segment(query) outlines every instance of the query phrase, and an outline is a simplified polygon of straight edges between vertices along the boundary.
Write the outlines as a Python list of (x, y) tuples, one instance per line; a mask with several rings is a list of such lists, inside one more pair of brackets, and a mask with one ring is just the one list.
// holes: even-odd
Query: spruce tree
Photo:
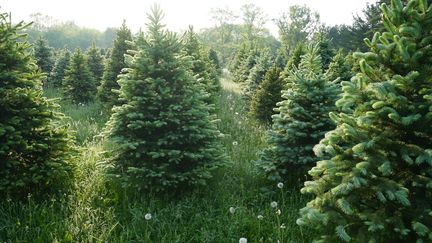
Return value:
[(34, 58), (30, 53), (31, 47), (24, 36), (20, 34), (27, 26), (21, 22), (13, 26), (7, 13), (0, 13), (0, 120), (0, 193), (2, 200), (10, 196), (22, 196), (28, 193), (36, 194), (56, 191), (67, 185), (73, 173), (73, 167), (72, 160), (73, 156), (72, 141), (68, 134), (67, 128), (61, 125), (62, 114), (58, 112), (58, 105), (42, 96), (42, 81), (45, 75), (38, 70)]
[(249, 103), (253, 96), (255, 95), (256, 91), (263, 80), (264, 76), (267, 71), (271, 66), (273, 61), (269, 50), (263, 49), (258, 52), (256, 56), (251, 56), (251, 58), (256, 58), (252, 61), (255, 63), (251, 69), (249, 69), (249, 65), (245, 67), (248, 72), (248, 76), (245, 84), (243, 90), (243, 98)]
[(282, 101), (281, 92), (283, 90), (284, 86), (283, 80), (281, 79), (280, 74), (282, 70), (275, 65), (266, 72), (264, 79), (256, 93), (253, 98), (251, 102), (250, 109), (250, 115), (255, 118), (264, 123), (271, 123), (271, 118), (275, 113), (274, 109), (278, 102)]
[(290, 75), (292, 71), (299, 67), (300, 61), (301, 63), (302, 56), (306, 53), (306, 49), (304, 45), (302, 44), (298, 44), (294, 50), (291, 57), (289, 59), (285, 65), (282, 72), (281, 71), (281, 76), (282, 80), (286, 80)]
[(70, 54), (69, 50), (65, 49), (60, 53), (60, 54), (54, 66), (50, 76), (49, 83), (51, 85), (54, 87), (61, 87), (63, 83), (63, 81), (66, 75), (66, 71), (69, 65), (70, 58)]
[(220, 75), (222, 71), (222, 67), (217, 53), (213, 48), (210, 48), (208, 52), (208, 58), (210, 59), (219, 75)]
[(41, 71), (49, 75), (52, 69), (53, 65), (53, 57), (52, 50), (49, 46), (47, 40), (40, 36), (37, 40), (35, 44), (34, 50), (34, 54), (36, 61), (37, 64)]
[(337, 54), (333, 57), (331, 62), (329, 65), (328, 69), (325, 74), (330, 81), (336, 81), (338, 84), (342, 81), (350, 81), (350, 80), (354, 75), (353, 70), (352, 72), (352, 67), (346, 57), (342, 49), (340, 49)]
[(273, 126), (268, 136), (268, 140), (270, 147), (264, 151), (261, 158), (258, 162), (270, 180), (281, 181), (294, 181), (302, 178), (306, 171), (312, 167), (315, 160), (313, 149), (314, 145), (317, 144), (326, 132), (334, 128), (334, 124), (328, 116), (329, 112), (335, 110), (334, 102), (338, 93), (337, 87), (327, 80), (322, 72), (321, 58), (319, 54), (319, 49), (317, 45), (311, 45), (308, 51), (303, 57), (298, 69), (295, 68), (291, 73), (287, 81), (287, 89), (282, 92), (282, 101), (278, 103), (276, 108), (277, 114), (273, 116)]
[(96, 84), (92, 74), (89, 69), (87, 61), (80, 49), (76, 49), (70, 60), (70, 62), (66, 74), (63, 89), (64, 87), (65, 98), (71, 101), (76, 104), (83, 103), (87, 103), (94, 100), (95, 95), (96, 91)]
[(101, 81), (104, 70), (104, 60), (101, 54), (101, 52), (99, 48), (97, 48), (95, 42), (93, 42), (92, 45), (87, 52), (87, 58), (89, 70), (90, 70), (93, 76), (97, 86), (99, 86)]
[(120, 76), (119, 82), (121, 86), (120, 97), (126, 102), (122, 105), (115, 107), (108, 125), (107, 135), (116, 145), (116, 150), (110, 160), (114, 168), (112, 173), (116, 174), (123, 186), (136, 191), (164, 191), (188, 189), (193, 186), (205, 184), (207, 179), (211, 177), (211, 171), (221, 162), (222, 154), (218, 138), (220, 134), (214, 123), (215, 116), (210, 114), (211, 107), (205, 102), (206, 97), (204, 91), (197, 83), (190, 71), (193, 61), (190, 56), (182, 56), (182, 45), (174, 33), (165, 30), (161, 22), (162, 12), (156, 5), (149, 16), (148, 32), (145, 39), (141, 36), (135, 45), (138, 49), (133, 56), (126, 55), (127, 71)]
[(199, 83), (203, 85), (204, 89), (209, 95), (208, 101), (211, 103), (217, 93), (220, 89), (219, 81), (219, 77), (217, 71), (208, 56), (207, 52), (204, 47), (199, 41), (197, 36), (192, 27), (186, 32), (184, 39), (184, 50), (186, 54), (193, 58), (191, 71), (197, 76)]
[(117, 81), (117, 77), (125, 66), (124, 56), (131, 47), (130, 43), (132, 40), (132, 35), (130, 29), (126, 25), (125, 20), (121, 27), (116, 34), (116, 39), (114, 40), (113, 47), (110, 53), (110, 57), (107, 62), (107, 63), (100, 86), (98, 88), (98, 97), (103, 103), (106, 108), (111, 109), (112, 106), (120, 103), (118, 100), (118, 91), (120, 87)]
[(330, 42), (326, 36), (325, 33), (321, 32), (317, 35), (316, 40), (317, 44), (318, 42), (320, 52), (322, 67), (323, 71), (326, 71), (328, 69), (330, 62), (331, 64), (332, 59), (335, 54), (333, 49), (331, 48), (330, 43)]
[(351, 111), (345, 113), (331, 114), (332, 119), (337, 123), (337, 128), (327, 134), (316, 148), (317, 155), (327, 155), (330, 159), (319, 161), (309, 173), (314, 180), (305, 183), (302, 193), (313, 193), (316, 197), (300, 211), (301, 217), (296, 223), (320, 228), (320, 242), (333, 242), (340, 240), (347, 242), (432, 242), (432, 116), (432, 37), (432, 6), (428, 5), (425, 0), (411, 0), (404, 3), (399, 0), (391, 0), (391, 6), (382, 5), (383, 21), (386, 31), (375, 34), (372, 40), (365, 41), (371, 51), (364, 53), (357, 53), (361, 70), (351, 82), (342, 82), (343, 94), (337, 105)]

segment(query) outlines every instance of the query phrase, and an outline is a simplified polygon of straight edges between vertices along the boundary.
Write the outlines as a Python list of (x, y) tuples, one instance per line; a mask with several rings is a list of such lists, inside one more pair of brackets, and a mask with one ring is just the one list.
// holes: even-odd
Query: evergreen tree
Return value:
[(110, 53), (110, 57), (107, 62), (106, 68), (104, 72), (101, 84), (98, 89), (98, 96), (99, 100), (103, 102), (105, 106), (110, 109), (113, 105), (120, 104), (118, 100), (118, 90), (120, 87), (117, 81), (117, 77), (125, 66), (124, 56), (131, 47), (130, 43), (132, 40), (132, 35), (130, 29), (126, 25), (125, 20), (121, 27), (116, 34), (116, 38), (114, 41), (113, 47)]
[(222, 71), (222, 67), (217, 53), (214, 49), (210, 48), (208, 52), (208, 58), (210, 59), (218, 73), (220, 75)]
[(293, 52), (292, 56), (289, 59), (287, 63), (286, 62), (282, 72), (281, 73), (281, 78), (286, 84), (286, 81), (289, 77), (290, 76), (292, 71), (298, 68), (301, 61), (303, 55), (306, 54), (306, 49), (304, 45), (302, 44), (298, 44), (300, 45), (297, 45)]
[(315, 157), (313, 151), (313, 146), (319, 142), (326, 132), (334, 128), (334, 124), (329, 118), (328, 113), (335, 110), (334, 102), (336, 98), (338, 91), (337, 87), (327, 80), (322, 72), (321, 58), (319, 54), (319, 49), (317, 45), (313, 46), (311, 45), (308, 51), (303, 57), (298, 69), (294, 69), (288, 79), (287, 89), (282, 92), (282, 101), (278, 103), (276, 108), (277, 114), (273, 116), (273, 124), (272, 129), (269, 134), (268, 141), (271, 147), (264, 151), (261, 158), (258, 162), (268, 176), (268, 179), (277, 181), (286, 180), (297, 180), (312, 166), (315, 161)]
[(110, 160), (114, 168), (113, 173), (120, 175), (119, 179), (127, 188), (148, 191), (162, 191), (178, 189), (188, 189), (192, 186), (205, 184), (206, 180), (211, 177), (210, 172), (221, 162), (222, 156), (221, 147), (218, 140), (220, 133), (217, 129), (214, 122), (215, 117), (210, 114), (211, 107), (205, 102), (206, 97), (204, 92), (190, 72), (193, 61), (189, 56), (181, 56), (181, 44), (178, 39), (173, 33), (166, 31), (161, 23), (162, 13), (156, 5), (149, 16), (148, 32), (145, 39), (141, 35), (136, 44), (138, 51), (134, 51), (134, 56), (126, 56), (128, 68), (126, 72), (120, 76), (119, 82), (121, 86), (120, 97), (126, 102), (121, 106), (115, 107), (108, 125), (107, 136), (118, 146)]
[(97, 48), (95, 42), (93, 42), (92, 45), (87, 52), (87, 54), (88, 66), (93, 76), (97, 86), (99, 86), (101, 81), (104, 70), (104, 60), (101, 54), (101, 52), (99, 48)]
[(244, 81), (243, 78), (242, 72), (244, 71), (242, 66), (245, 61), (248, 57), (249, 50), (249, 46), (244, 43), (242, 43), (236, 54), (236, 55), (231, 63), (230, 68), (231, 74), (232, 72), (232, 77), (233, 81), (239, 83)]
[(76, 104), (89, 102), (93, 101), (96, 91), (96, 84), (88, 65), (87, 61), (80, 49), (76, 49), (70, 60), (69, 66), (66, 72), (66, 76), (64, 82), (64, 87), (65, 97), (71, 101)]
[(309, 173), (314, 180), (306, 183), (301, 192), (314, 194), (315, 198), (300, 211), (301, 217), (296, 223), (320, 228), (322, 242), (334, 242), (338, 240), (357, 242), (430, 242), (432, 238), (432, 112), (432, 85), (432, 39), (430, 34), (432, 30), (432, 6), (428, 5), (425, 0), (410, 0), (406, 4), (398, 0), (391, 0), (391, 7), (382, 4), (383, 20), (386, 31), (374, 35), (373, 39), (365, 41), (371, 52), (355, 54), (360, 58), (361, 72), (350, 82), (342, 82), (344, 94), (336, 104), (352, 112), (330, 115), (337, 124), (337, 128), (328, 133), (316, 148), (316, 153), (331, 158), (320, 161)]
[(50, 85), (51, 85), (55, 87), (61, 87), (64, 79), (66, 75), (66, 71), (69, 65), (70, 57), (70, 52), (66, 49), (64, 49), (60, 54), (57, 60), (51, 73), (51, 75), (49, 80)]
[(219, 79), (217, 71), (214, 67), (211, 60), (208, 57), (207, 52), (199, 41), (197, 36), (192, 27), (191, 26), (189, 30), (186, 34), (184, 40), (184, 50), (187, 55), (191, 56), (193, 60), (192, 67), (192, 72), (196, 75), (199, 82), (203, 85), (204, 89), (210, 96), (209, 102), (211, 103), (216, 93), (220, 90)]
[(336, 82), (340, 83), (342, 81), (350, 81), (354, 74), (352, 70), (352, 67), (344, 54), (342, 49), (340, 49), (337, 54), (333, 57), (332, 61), (329, 65), (328, 69), (325, 74), (330, 81), (334, 81), (339, 80)]
[(323, 71), (325, 71), (327, 70), (330, 63), (331, 63), (332, 59), (335, 54), (333, 49), (330, 47), (330, 43), (324, 32), (321, 32), (317, 34), (316, 42), (318, 43), (320, 52), (322, 67)]
[(253, 98), (251, 102), (250, 111), (250, 116), (254, 117), (262, 122), (267, 123), (271, 123), (271, 117), (275, 114), (274, 109), (278, 102), (282, 101), (281, 92), (284, 88), (283, 81), (280, 77), (281, 69), (275, 66), (271, 67), (265, 75), (264, 79), (262, 83)]
[(273, 61), (269, 50), (265, 49), (260, 51), (255, 55), (254, 55), (249, 58), (256, 58), (250, 61), (255, 63), (251, 69), (249, 69), (249, 65), (246, 65), (245, 70), (248, 70), (248, 76), (245, 84), (243, 90), (243, 97), (249, 104), (249, 102), (255, 94), (264, 77), (264, 76), (267, 71), (271, 66)]
[(30, 46), (25, 38), (18, 33), (28, 26), (21, 22), (13, 26), (7, 13), (0, 13), (0, 112), (0, 192), (3, 200), (9, 196), (22, 196), (28, 193), (36, 194), (56, 191), (71, 182), (69, 178), (73, 175), (72, 152), (72, 141), (68, 134), (67, 128), (61, 125), (62, 114), (58, 112), (58, 105), (42, 96), (42, 81), (44, 74), (38, 71), (34, 58), (30, 54)]
[(35, 44), (34, 50), (34, 54), (36, 61), (37, 64), (41, 71), (49, 75), (52, 69), (53, 65), (53, 56), (51, 48), (49, 47), (47, 42), (45, 38), (39, 37)]

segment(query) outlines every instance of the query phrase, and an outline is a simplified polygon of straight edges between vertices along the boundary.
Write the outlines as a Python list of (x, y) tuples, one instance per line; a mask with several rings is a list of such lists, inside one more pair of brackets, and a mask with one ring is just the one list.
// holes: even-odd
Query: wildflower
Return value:
[(264, 218), (263, 215), (259, 215), (256, 217), (260, 220), (262, 220)]
[(234, 207), (230, 207), (229, 210), (230, 213), (233, 214), (235, 213), (236, 209)]
[(232, 142), (233, 147), (234, 146), (237, 146), (239, 144), (237, 143), (239, 142), (236, 141)]
[(276, 214), (280, 215), (281, 214), (281, 210), (279, 208), (276, 212)]
[(285, 224), (283, 224), (279, 227), (282, 229), (285, 229), (286, 228)]
[(276, 201), (272, 201), (274, 202), (271, 202), (270, 206), (273, 208), (275, 208), (279, 205), (278, 204)]
[(146, 220), (150, 220), (152, 217), (153, 216), (149, 213), (147, 213), (146, 215), (145, 213), (145, 218)]
[(247, 243), (247, 238), (243, 238), (243, 237), (239, 239), (239, 243)]
[(235, 112), (235, 115), (239, 115), (239, 113), (237, 112)]
[(277, 185), (278, 188), (282, 189), (284, 185), (282, 182), (279, 182)]

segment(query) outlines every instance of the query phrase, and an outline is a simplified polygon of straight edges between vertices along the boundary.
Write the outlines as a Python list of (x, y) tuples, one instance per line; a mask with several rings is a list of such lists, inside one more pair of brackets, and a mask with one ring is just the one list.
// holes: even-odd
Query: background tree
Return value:
[(266, 73), (264, 79), (252, 99), (250, 106), (250, 115), (255, 118), (264, 123), (271, 123), (272, 119), (271, 118), (275, 113), (274, 109), (278, 102), (282, 101), (281, 92), (284, 88), (284, 84), (282, 78), (280, 77), (281, 69), (273, 65)]
[(245, 30), (245, 40), (253, 45), (258, 45), (259, 43), (259, 37), (263, 35), (264, 27), (266, 23), (266, 19), (265, 14), (261, 8), (253, 4), (246, 4), (241, 7), (242, 17)]
[(219, 74), (220, 75), (222, 71), (222, 67), (217, 53), (214, 49), (210, 48), (208, 52), (208, 57), (211, 61), (214, 66), (214, 67)]
[[(273, 61), (271, 55), (267, 49), (263, 49), (258, 52), (256, 56), (252, 56), (249, 58), (256, 58), (252, 61), (256, 63), (252, 66), (252, 69), (248, 70), (248, 75), (245, 84), (243, 88), (243, 98), (249, 103), (249, 102), (255, 94), (255, 93), (262, 81), (267, 71), (271, 66)], [(246, 64), (248, 65), (242, 68), (249, 68), (249, 63)]]
[(49, 83), (51, 85), (54, 87), (61, 87), (63, 83), (63, 81), (66, 75), (66, 71), (69, 65), (70, 58), (70, 54), (69, 50), (65, 49), (63, 50), (62, 50), (59, 56), (56, 61), (50, 76)]
[(51, 48), (49, 47), (47, 42), (45, 38), (39, 37), (35, 44), (34, 50), (34, 54), (36, 61), (37, 64), (41, 71), (49, 75), (52, 69), (53, 65), (53, 56)]
[(101, 54), (101, 52), (99, 48), (97, 48), (95, 42), (93, 42), (91, 47), (88, 49), (87, 54), (88, 66), (93, 76), (97, 86), (99, 86), (101, 81), (104, 70), (104, 60)]
[(342, 81), (350, 81), (353, 76), (355, 75), (353, 71), (352, 72), (352, 67), (350, 63), (347, 59), (342, 49), (341, 48), (333, 58), (331, 64), (330, 62), (329, 67), (325, 74), (330, 81), (334, 81), (339, 78), (338, 83)]
[(387, 4), (382, 7), (384, 24), (387, 30), (382, 33), (376, 33), (372, 40), (365, 41), (371, 51), (356, 54), (360, 59), (361, 70), (351, 82), (342, 82), (343, 96), (336, 104), (348, 112), (330, 115), (337, 124), (337, 128), (328, 133), (316, 148), (317, 155), (325, 155), (331, 159), (319, 161), (309, 174), (313, 177), (313, 181), (306, 182), (302, 192), (315, 194), (315, 198), (300, 211), (302, 217), (296, 222), (300, 225), (314, 226), (320, 229), (322, 241), (333, 242), (338, 240), (358, 242), (426, 242), (431, 240), (432, 218), (431, 214), (432, 154), (432, 140), (431, 119), (432, 95), (431, 77), (432, 49), (430, 33), (432, 29), (432, 7), (423, 0), (410, 0), (406, 4), (398, 0), (392, 0), (390, 8)]
[(220, 134), (212, 120), (216, 118), (209, 114), (211, 109), (205, 102), (205, 94), (189, 71), (192, 65), (190, 57), (180, 57), (181, 46), (176, 36), (170, 32), (164, 30), (161, 23), (162, 13), (156, 4), (149, 16), (148, 32), (145, 39), (141, 37), (137, 45), (140, 49), (133, 56), (127, 56), (128, 69), (126, 73), (121, 75), (119, 80), (121, 84), (120, 97), (126, 101), (124, 105), (113, 108), (114, 112), (108, 124), (108, 131), (107, 135), (116, 145), (114, 156), (110, 159), (114, 166), (114, 173), (118, 174), (123, 185), (132, 190), (161, 191), (189, 189), (193, 186), (205, 184), (207, 179), (211, 177), (210, 173), (222, 159), (222, 153), (218, 138)]
[(76, 104), (83, 103), (87, 103), (93, 100), (95, 96), (96, 90), (96, 83), (90, 70), (86, 59), (80, 49), (77, 49), (72, 56), (67, 70), (66, 75), (63, 86), (65, 95), (65, 99), (66, 98)]
[(116, 39), (114, 41), (112, 50), (110, 53), (110, 57), (107, 62), (107, 65), (102, 78), (101, 84), (98, 89), (98, 98), (103, 102), (105, 107), (109, 109), (116, 104), (120, 104), (118, 100), (118, 93), (117, 91), (120, 87), (117, 81), (117, 77), (125, 66), (124, 55), (128, 52), (126, 51), (132, 48), (129, 42), (132, 41), (132, 35), (130, 29), (126, 25), (125, 20), (121, 27), (118, 31), (116, 35)]
[(20, 197), (29, 193), (36, 194), (47, 192), (55, 192), (67, 185), (73, 175), (74, 167), (72, 163), (73, 153), (72, 141), (65, 126), (60, 125), (63, 116), (57, 109), (58, 105), (43, 97), (41, 88), (44, 75), (37, 70), (34, 58), (30, 54), (30, 46), (22, 35), (18, 34), (27, 26), (21, 22), (13, 26), (7, 13), (0, 13), (0, 37), (1, 41), (0, 48), (0, 110), (1, 114), (0, 119), (0, 192), (3, 199), (12, 196)]
[(321, 61), (318, 45), (311, 45), (308, 51), (303, 57), (298, 69), (294, 69), (287, 80), (287, 89), (282, 92), (282, 101), (278, 103), (276, 108), (277, 114), (273, 116), (273, 126), (268, 136), (268, 140), (270, 147), (263, 152), (258, 164), (264, 171), (270, 180), (279, 181), (294, 181), (301, 180), (306, 171), (312, 167), (316, 159), (313, 152), (314, 145), (318, 143), (320, 139), (324, 137), (324, 133), (334, 128), (334, 124), (329, 117), (328, 113), (335, 110), (334, 102), (338, 93), (337, 87), (328, 81), (323, 74)]

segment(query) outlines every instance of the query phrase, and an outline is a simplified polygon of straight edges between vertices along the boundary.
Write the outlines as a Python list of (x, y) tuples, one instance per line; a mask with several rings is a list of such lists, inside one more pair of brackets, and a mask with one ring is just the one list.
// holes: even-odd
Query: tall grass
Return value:
[[(74, 106), (62, 101), (62, 110), (70, 117), (69, 124), (76, 129), (77, 143), (81, 148), (81, 155), (78, 164), (76, 187), (70, 194), (55, 197), (36, 202), (31, 196), (26, 200), (18, 202), (7, 200), (0, 200), (0, 242), (182, 242), (237, 242), (241, 236), (253, 242), (311, 242), (310, 236), (313, 232), (301, 230), (295, 223), (299, 208), (305, 204), (307, 199), (300, 195), (297, 188), (291, 188), (286, 184), (282, 190), (271, 184), (275, 194), (263, 194), (261, 188), (268, 185), (264, 179), (258, 174), (252, 161), (257, 159), (260, 150), (266, 146), (265, 138), (266, 128), (247, 118), (244, 109), (244, 104), (240, 95), (240, 86), (222, 79), (223, 90), (218, 98), (217, 113), (221, 121), (218, 125), (224, 136), (223, 140), (229, 160), (226, 165), (216, 172), (214, 178), (206, 187), (198, 188), (186, 195), (143, 195), (139, 198), (130, 198), (121, 191), (110, 187), (105, 181), (103, 168), (99, 165), (102, 159), (103, 142), (92, 138), (100, 132), (107, 117), (96, 103), (83, 106)], [(58, 97), (56, 90), (49, 90), (46, 95), (50, 97)], [(278, 207), (273, 209), (270, 205), (271, 201), (277, 201)], [(150, 220), (145, 219), (148, 212), (153, 216)]]

